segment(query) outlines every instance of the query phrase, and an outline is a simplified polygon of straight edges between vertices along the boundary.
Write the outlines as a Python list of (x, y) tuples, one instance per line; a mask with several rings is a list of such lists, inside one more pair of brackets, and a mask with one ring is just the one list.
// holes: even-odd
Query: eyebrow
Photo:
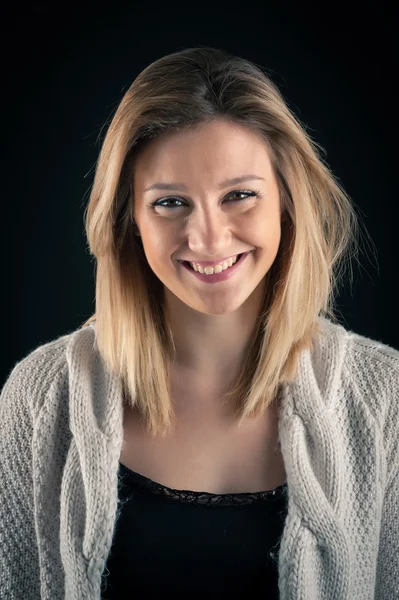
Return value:
[[(143, 191), (146, 192), (153, 190), (179, 190), (186, 191), (189, 189), (184, 184), (174, 183), (165, 183), (161, 182), (159, 183), (155, 183)], [(265, 179), (256, 175), (249, 174), (225, 180), (218, 185), (218, 189), (222, 189), (228, 186), (233, 185), (249, 180), (263, 180)]]

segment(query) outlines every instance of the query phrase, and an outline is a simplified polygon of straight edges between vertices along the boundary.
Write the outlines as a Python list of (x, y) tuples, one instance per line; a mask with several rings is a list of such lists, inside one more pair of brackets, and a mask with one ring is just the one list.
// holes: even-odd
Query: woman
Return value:
[(278, 90), (261, 67), (212, 48), (193, 48), (162, 57), (141, 72), (122, 100), (111, 123), (100, 154), (86, 218), (86, 231), (91, 252), (97, 259), (96, 313), (77, 330), (37, 348), (15, 366), (2, 390), (0, 405), (0, 598), (128, 598), (140, 593), (245, 598), (255, 592), (281, 599), (391, 600), (398, 597), (399, 583), (399, 351), (345, 329), (333, 313), (334, 296), (343, 264), (356, 244), (358, 221), (351, 202), (320, 157), (317, 147), (288, 108)]

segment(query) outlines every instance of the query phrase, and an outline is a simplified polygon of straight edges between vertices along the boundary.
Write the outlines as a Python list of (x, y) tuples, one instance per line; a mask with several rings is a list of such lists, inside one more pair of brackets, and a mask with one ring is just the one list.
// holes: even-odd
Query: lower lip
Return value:
[(202, 274), (194, 270), (185, 263), (181, 263), (188, 271), (202, 281), (209, 283), (215, 283), (227, 280), (231, 278), (238, 270), (247, 257), (251, 251), (241, 255), (241, 256), (236, 262), (233, 266), (219, 273), (211, 275)]

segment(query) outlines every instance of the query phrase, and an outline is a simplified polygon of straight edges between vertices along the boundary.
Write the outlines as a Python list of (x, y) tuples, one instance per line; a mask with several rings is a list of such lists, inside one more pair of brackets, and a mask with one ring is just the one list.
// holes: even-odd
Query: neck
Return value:
[(165, 288), (165, 300), (166, 314), (171, 328), (176, 349), (176, 357), (172, 367), (176, 369), (204, 380), (218, 382), (234, 377), (240, 368), (252, 339), (264, 292), (264, 287), (260, 284), (245, 302), (235, 311), (223, 315), (207, 314), (193, 309), (187, 305)]

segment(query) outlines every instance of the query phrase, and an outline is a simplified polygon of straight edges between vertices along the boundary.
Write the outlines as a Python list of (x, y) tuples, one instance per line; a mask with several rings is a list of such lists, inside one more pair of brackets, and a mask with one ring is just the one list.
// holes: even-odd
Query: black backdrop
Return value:
[(94, 265), (86, 248), (83, 218), (105, 127), (128, 87), (143, 68), (162, 55), (196, 45), (219, 47), (267, 67), (291, 107), (313, 137), (327, 150), (326, 160), (359, 209), (373, 244), (366, 240), (359, 256), (361, 267), (354, 261), (353, 283), (343, 288), (337, 303), (348, 328), (399, 348), (399, 330), (397, 312), (398, 241), (397, 110), (396, 82), (398, 67), (394, 14), (381, 2), (371, 7), (318, 3), (316, 9), (301, 3), (260, 2), (236, 4), (199, 2), (189, 6), (155, 5), (149, 2), (113, 2), (102, 5), (100, 0), (96, 4), (71, 1), (64, 5), (53, 2), (14, 3), (1, 9), (2, 115), (1, 156), (1, 226), (3, 350), (1, 384), (14, 364), (34, 348), (78, 327), (94, 310)]

